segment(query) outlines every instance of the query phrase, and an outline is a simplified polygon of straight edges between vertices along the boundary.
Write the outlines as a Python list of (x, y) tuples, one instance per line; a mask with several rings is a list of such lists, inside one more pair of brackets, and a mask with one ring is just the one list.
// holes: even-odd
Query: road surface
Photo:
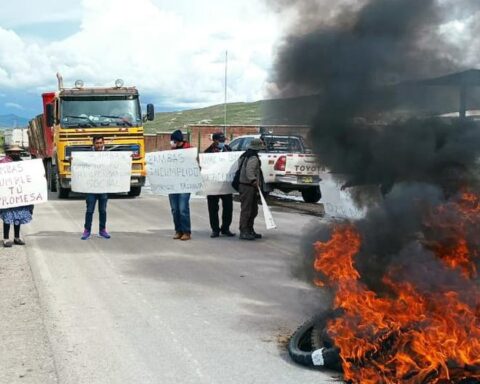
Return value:
[[(39, 306), (50, 349), (54, 362), (56, 376), (36, 382), (69, 384), (88, 383), (199, 383), (212, 384), (247, 383), (298, 384), (338, 382), (333, 374), (306, 369), (291, 363), (284, 344), (291, 333), (324, 303), (323, 293), (293, 275), (292, 271), (301, 259), (302, 237), (323, 218), (289, 212), (282, 207), (272, 208), (279, 229), (265, 232), (261, 210), (255, 229), (265, 235), (263, 240), (251, 242), (228, 238), (210, 239), (206, 200), (197, 198), (191, 200), (192, 240), (187, 242), (172, 240), (173, 231), (168, 198), (148, 195), (137, 198), (111, 198), (108, 204), (108, 228), (113, 238), (107, 240), (94, 236), (86, 241), (80, 240), (84, 219), (85, 203), (82, 197), (52, 201), (35, 207), (34, 221), (25, 227), (26, 252), (39, 298)], [(238, 224), (239, 204), (234, 203), (234, 228)], [(94, 233), (99, 219), (96, 211), (94, 219)]]

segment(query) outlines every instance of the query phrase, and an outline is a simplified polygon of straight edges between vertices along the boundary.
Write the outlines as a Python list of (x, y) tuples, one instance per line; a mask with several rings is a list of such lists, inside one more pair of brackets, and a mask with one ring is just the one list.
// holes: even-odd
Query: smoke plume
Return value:
[[(465, 0), (423, 0), (305, 1), (268, 1), (275, 10), (290, 15), (289, 32), (278, 48), (275, 69), (272, 75), (274, 94), (286, 97), (315, 94), (318, 105), (312, 124), (311, 137), (321, 164), (334, 173), (348, 176), (345, 187), (361, 185), (378, 185), (384, 197), (382, 203), (370, 209), (366, 218), (356, 223), (362, 238), (362, 249), (357, 261), (364, 281), (378, 292), (382, 290), (381, 278), (391, 265), (402, 265), (402, 273), (420, 281), (425, 288), (436, 289), (436, 283), (454, 279), (447, 273), (433, 282), (428, 281), (428, 271), (415, 269), (416, 262), (421, 259), (426, 263), (432, 258), (429, 249), (423, 245), (431, 240), (441, 241), (425, 227), (425, 217), (438, 206), (458, 197), (465, 190), (479, 191), (480, 128), (475, 120), (467, 119), (451, 119), (435, 116), (440, 113), (458, 111), (459, 93), (456, 87), (436, 88), (420, 87), (416, 81), (466, 70), (476, 63), (477, 44), (472, 38), (480, 28), (479, 20), (480, 2)], [(321, 240), (329, 237), (330, 227), (321, 227), (314, 236)], [(479, 96), (471, 89), (469, 107), (473, 107)], [(471, 248), (479, 247), (475, 239), (469, 238)], [(432, 261), (430, 270), (441, 268)]]

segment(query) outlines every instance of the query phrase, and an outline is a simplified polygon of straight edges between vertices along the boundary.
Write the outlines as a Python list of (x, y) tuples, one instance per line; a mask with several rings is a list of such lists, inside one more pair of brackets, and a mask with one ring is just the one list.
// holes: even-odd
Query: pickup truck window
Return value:
[(245, 139), (244, 137), (243, 143), (241, 145), (241, 150), (247, 150), (248, 147), (251, 142), (254, 138), (255, 137), (246, 137)]
[(231, 146), (232, 151), (241, 151), (242, 144), (244, 139), (242, 138), (241, 138), (233, 140), (230, 144), (230, 148)]
[(266, 152), (289, 153), (305, 153), (305, 149), (301, 141), (298, 137), (286, 136), (283, 137), (279, 136), (265, 136), (264, 140), (266, 144)]

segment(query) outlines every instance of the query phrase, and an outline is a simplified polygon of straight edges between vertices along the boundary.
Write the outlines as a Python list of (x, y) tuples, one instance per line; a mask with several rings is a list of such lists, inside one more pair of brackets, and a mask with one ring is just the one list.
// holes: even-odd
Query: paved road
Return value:
[[(192, 199), (193, 240), (188, 242), (174, 241), (168, 199), (160, 197), (144, 196), (136, 199), (120, 198), (110, 199), (108, 209), (108, 226), (113, 238), (109, 240), (94, 237), (86, 241), (80, 241), (85, 204), (82, 199), (54, 200), (35, 208), (34, 221), (25, 228), (28, 257), (39, 293), (40, 301), (60, 383), (204, 383), (208, 384), (249, 383), (326, 383), (335, 382), (331, 374), (305, 369), (290, 362), (284, 346), (287, 336), (322, 304), (322, 293), (292, 275), (292, 266), (297, 264), (300, 256), (302, 235), (321, 218), (286, 212), (277, 207), (273, 213), (280, 229), (266, 233), (266, 238), (256, 243), (224, 238), (210, 240), (205, 199)], [(238, 204), (235, 204), (234, 221), (238, 222)], [(257, 230), (261, 229), (264, 220), (260, 217)]]

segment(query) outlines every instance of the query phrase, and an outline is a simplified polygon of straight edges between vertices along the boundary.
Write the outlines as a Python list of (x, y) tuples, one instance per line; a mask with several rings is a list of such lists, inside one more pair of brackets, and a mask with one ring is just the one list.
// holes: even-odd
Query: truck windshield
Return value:
[(305, 149), (302, 142), (298, 137), (290, 136), (264, 136), (263, 139), (265, 143), (266, 147), (266, 152), (291, 153), (304, 153)]
[(61, 126), (67, 128), (84, 127), (82, 128), (109, 126), (136, 126), (141, 125), (142, 121), (138, 97), (131, 95), (119, 96), (106, 95), (102, 96), (89, 97), (81, 96), (69, 96), (61, 99), (60, 114), (61, 112)]

